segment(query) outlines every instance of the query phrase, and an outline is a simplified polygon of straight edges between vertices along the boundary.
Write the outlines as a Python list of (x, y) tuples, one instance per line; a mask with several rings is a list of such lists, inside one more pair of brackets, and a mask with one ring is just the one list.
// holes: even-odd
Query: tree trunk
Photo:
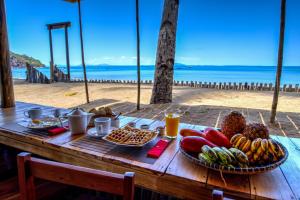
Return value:
[(6, 108), (15, 106), (14, 94), (13, 85), (12, 74), (10, 64), (10, 59), (9, 50), (8, 39), (6, 21), (6, 16), (4, 0), (0, 0), (0, 79), (1, 83), (0, 87), (1, 95), (1, 107)]
[(285, 28), (285, 24), (286, 6), (286, 0), (281, 0), (281, 9), (280, 28), (279, 49), (278, 50), (278, 60), (277, 67), (276, 80), (274, 94), (273, 99), (271, 112), (270, 123), (274, 123), (277, 109), (278, 100), (280, 88), (280, 84), (282, 68), (283, 58), (284, 42)]
[(174, 67), (175, 53), (176, 35), (178, 14), (179, 0), (165, 0), (162, 20), (160, 30), (158, 44), (156, 58), (156, 67), (155, 72), (154, 83), (151, 100), (151, 104), (164, 103), (168, 103), (172, 102), (172, 91), (173, 81)]

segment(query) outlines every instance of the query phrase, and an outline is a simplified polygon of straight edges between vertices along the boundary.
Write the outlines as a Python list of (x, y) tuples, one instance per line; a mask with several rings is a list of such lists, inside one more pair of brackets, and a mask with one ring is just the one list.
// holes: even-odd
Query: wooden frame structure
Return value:
[[(9, 51), (7, 30), (5, 9), (4, 0), (0, 0), (0, 81), (1, 107), (14, 107), (15, 103), (13, 85), (12, 74), (9, 61)], [(280, 38), (278, 54), (278, 61), (276, 81), (276, 86), (275, 88), (272, 109), (272, 116), (269, 122), (273, 123), (275, 118), (279, 92), (283, 55), (285, 19), (286, 0), (281, 0), (281, 15)], [(82, 30), (81, 9), (81, 0), (63, 0), (71, 3), (78, 3), (79, 20), (81, 45), (82, 63), (84, 71), (84, 76), (86, 96), (87, 103), (89, 103), (88, 83), (87, 82), (86, 69), (84, 57), (83, 40)], [(139, 38), (139, 17), (138, 0), (136, 0), (136, 14), (137, 42), (137, 62), (138, 86), (137, 109), (139, 109), (140, 105), (140, 57)], [(67, 29), (65, 24), (61, 24), (53, 24), (48, 27), (49, 31), (50, 42), (51, 62), (51, 80), (53, 80), (53, 58), (52, 35), (51, 28), (58, 28), (61, 26), (65, 27), (67, 38)], [(67, 41), (66, 42), (66, 46), (68, 46)], [(68, 57), (67, 59), (67, 65), (68, 63)], [(68, 71), (68, 75), (70, 74)]]
[(62, 27), (65, 31), (65, 39), (66, 55), (67, 73), (68, 80), (70, 80), (70, 67), (69, 50), (68, 33), (68, 28), (71, 27), (71, 22), (62, 22), (58, 23), (48, 24), (46, 25), (49, 31), (50, 52), (50, 59), (51, 57), (50, 66), (50, 81), (53, 82), (54, 80), (54, 60), (53, 51), (52, 34), (52, 30), (55, 29), (62, 29)]

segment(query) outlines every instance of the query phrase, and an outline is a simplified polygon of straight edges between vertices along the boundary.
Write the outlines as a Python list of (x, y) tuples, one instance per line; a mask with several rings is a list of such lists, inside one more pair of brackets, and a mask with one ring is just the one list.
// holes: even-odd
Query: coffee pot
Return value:
[(75, 108), (68, 114), (67, 115), (69, 127), (68, 126), (69, 130), (70, 128), (71, 134), (81, 134), (86, 133), (87, 127), (91, 119), (94, 114), (85, 112), (82, 108)]

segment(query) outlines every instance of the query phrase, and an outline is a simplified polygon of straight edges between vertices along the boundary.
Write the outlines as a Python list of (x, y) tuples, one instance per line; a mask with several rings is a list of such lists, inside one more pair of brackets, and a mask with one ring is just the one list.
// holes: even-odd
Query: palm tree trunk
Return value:
[(0, 0), (0, 81), (1, 103), (1, 107), (6, 108), (15, 106), (14, 92), (13, 87), (12, 74), (10, 64), (10, 57), (8, 40), (7, 29), (6, 20), (6, 16), (4, 0)]
[(164, 5), (163, 15), (161, 23), (156, 58), (156, 67), (155, 72), (154, 83), (151, 100), (151, 104), (162, 103), (168, 103), (172, 102), (172, 89), (173, 83), (174, 65), (175, 55), (176, 35), (178, 14), (179, 0), (165, 0)]
[(274, 94), (273, 99), (271, 112), (270, 123), (274, 123), (277, 109), (279, 93), (280, 89), (280, 83), (282, 70), (283, 56), (284, 44), (285, 26), (286, 7), (286, 0), (281, 0), (281, 9), (280, 28), (280, 37), (279, 41), (278, 58), (277, 68), (276, 79)]

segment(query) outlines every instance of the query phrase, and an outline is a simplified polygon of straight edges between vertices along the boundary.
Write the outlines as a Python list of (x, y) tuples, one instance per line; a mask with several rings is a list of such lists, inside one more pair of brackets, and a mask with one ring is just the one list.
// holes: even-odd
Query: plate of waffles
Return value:
[(157, 137), (158, 133), (154, 131), (146, 130), (135, 128), (128, 126), (123, 127), (125, 128), (121, 128), (110, 131), (112, 132), (101, 139), (105, 139), (104, 140), (118, 145), (132, 147), (141, 147), (152, 141)]

